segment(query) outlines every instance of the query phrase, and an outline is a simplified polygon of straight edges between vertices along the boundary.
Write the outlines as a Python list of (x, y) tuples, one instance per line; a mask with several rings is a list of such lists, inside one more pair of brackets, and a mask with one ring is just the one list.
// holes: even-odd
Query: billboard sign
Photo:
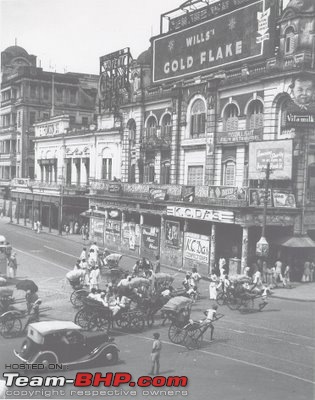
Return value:
[(274, 207), (294, 208), (296, 207), (296, 203), (294, 194), (290, 193), (280, 192), (273, 191), (273, 201)]
[(266, 171), (268, 163), (270, 164), (270, 180), (290, 180), (292, 177), (292, 140), (276, 140), (272, 141), (252, 142), (249, 145), (249, 179), (256, 180), (264, 180), (266, 176)]
[(209, 72), (220, 67), (257, 59), (262, 56), (268, 47), (265, 42), (270, 40), (269, 34), (272, 16), (269, 8), (264, 8), (265, 1), (259, 0), (222, 15), (189, 27), (178, 32), (173, 32), (152, 39), (153, 55), (153, 82), (160, 82), (193, 74)]
[(180, 244), (180, 224), (179, 222), (171, 221), (167, 220), (165, 223), (165, 244), (169, 247), (174, 247), (178, 248)]

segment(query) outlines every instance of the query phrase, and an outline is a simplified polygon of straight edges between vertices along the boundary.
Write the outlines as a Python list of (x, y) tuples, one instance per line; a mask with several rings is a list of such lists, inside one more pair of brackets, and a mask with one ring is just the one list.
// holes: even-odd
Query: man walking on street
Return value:
[(158, 333), (154, 333), (153, 335), (154, 339), (151, 354), (152, 367), (150, 373), (150, 375), (154, 375), (155, 365), (156, 367), (156, 375), (160, 374), (159, 373), (160, 367), (160, 355), (162, 347), (162, 344), (159, 338), (160, 338), (160, 334)]

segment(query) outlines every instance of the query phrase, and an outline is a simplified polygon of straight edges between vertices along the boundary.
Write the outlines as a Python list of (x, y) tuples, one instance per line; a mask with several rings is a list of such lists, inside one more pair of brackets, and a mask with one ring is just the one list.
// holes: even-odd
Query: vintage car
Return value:
[(114, 338), (109, 338), (107, 334), (99, 332), (84, 332), (81, 327), (70, 321), (64, 321), (52, 320), (33, 323), (28, 326), (27, 337), (22, 344), (20, 351), (14, 350), (14, 354), (23, 362), (29, 364), (42, 364), (46, 366), (50, 364), (77, 365), (82, 363), (99, 362), (106, 364), (113, 364), (117, 362), (119, 351), (117, 345), (113, 342)]

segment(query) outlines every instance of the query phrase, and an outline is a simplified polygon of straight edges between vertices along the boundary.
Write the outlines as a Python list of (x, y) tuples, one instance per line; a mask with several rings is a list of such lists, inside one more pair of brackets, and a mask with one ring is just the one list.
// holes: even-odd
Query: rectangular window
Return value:
[(88, 117), (82, 117), (82, 125), (85, 127), (89, 126), (88, 125)]
[(20, 127), (21, 125), (21, 117), (22, 111), (18, 111), (17, 116), (17, 126)]
[(36, 113), (35, 111), (31, 111), (29, 115), (29, 124), (32, 125), (35, 123), (36, 117)]
[(102, 161), (102, 179), (108, 180), (112, 180), (112, 159), (110, 158), (104, 158)]
[(48, 100), (49, 98), (49, 88), (46, 86), (44, 86), (43, 91), (43, 96), (44, 100)]
[(75, 104), (76, 102), (76, 90), (74, 89), (70, 89), (70, 103)]
[(30, 97), (32, 98), (36, 98), (36, 85), (32, 84), (30, 86)]
[(197, 186), (198, 185), (203, 185), (203, 166), (188, 166), (187, 181), (187, 185)]
[(56, 88), (56, 100), (60, 102), (64, 101), (63, 100), (63, 89), (61, 88)]
[(200, 113), (202, 114), (195, 114), (191, 116), (191, 136), (194, 137), (203, 137), (205, 133), (205, 117), (206, 117), (205, 113)]
[(70, 125), (74, 125), (76, 122), (76, 117), (71, 115), (69, 116), (70, 120)]

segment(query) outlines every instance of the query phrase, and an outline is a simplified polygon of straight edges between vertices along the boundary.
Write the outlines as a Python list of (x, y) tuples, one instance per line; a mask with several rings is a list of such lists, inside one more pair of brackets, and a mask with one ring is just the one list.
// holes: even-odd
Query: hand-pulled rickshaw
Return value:
[(83, 270), (71, 270), (66, 274), (66, 278), (71, 286), (73, 290), (73, 291), (70, 296), (70, 301), (73, 305), (73, 306), (77, 308), (82, 306), (82, 299), (86, 297), (89, 293), (87, 289), (84, 288), (83, 280), (84, 278), (85, 271)]
[(14, 303), (13, 293), (13, 289), (4, 287), (1, 287), (0, 290), (0, 314), (1, 314), (9, 310), (10, 306), (12, 306)]
[(125, 274), (128, 274), (128, 271), (120, 267), (120, 262), (123, 256), (124, 255), (122, 255), (118, 253), (113, 253), (108, 255), (107, 255), (104, 260), (105, 267), (102, 271), (101, 269), (101, 274), (105, 276), (108, 282), (112, 284), (113, 286), (117, 286), (117, 285), (121, 279)]
[(190, 316), (192, 304), (192, 300), (186, 297), (179, 296), (170, 299), (162, 308), (161, 310), (163, 321), (164, 323), (167, 319), (171, 321), (171, 324), (169, 328), (168, 335), (169, 339), (174, 343), (178, 344), (182, 343), (184, 333), (183, 327), (188, 323)]
[[(254, 311), (256, 310), (261, 311), (267, 304), (266, 299), (270, 291), (268, 288), (260, 286), (254, 285), (251, 278), (247, 276), (241, 275), (237, 275), (230, 278), (230, 287), (224, 292), (219, 293), (217, 297), (217, 303), (220, 305), (226, 304), (231, 310)], [(260, 300), (257, 309), (255, 306), (256, 300)]]

